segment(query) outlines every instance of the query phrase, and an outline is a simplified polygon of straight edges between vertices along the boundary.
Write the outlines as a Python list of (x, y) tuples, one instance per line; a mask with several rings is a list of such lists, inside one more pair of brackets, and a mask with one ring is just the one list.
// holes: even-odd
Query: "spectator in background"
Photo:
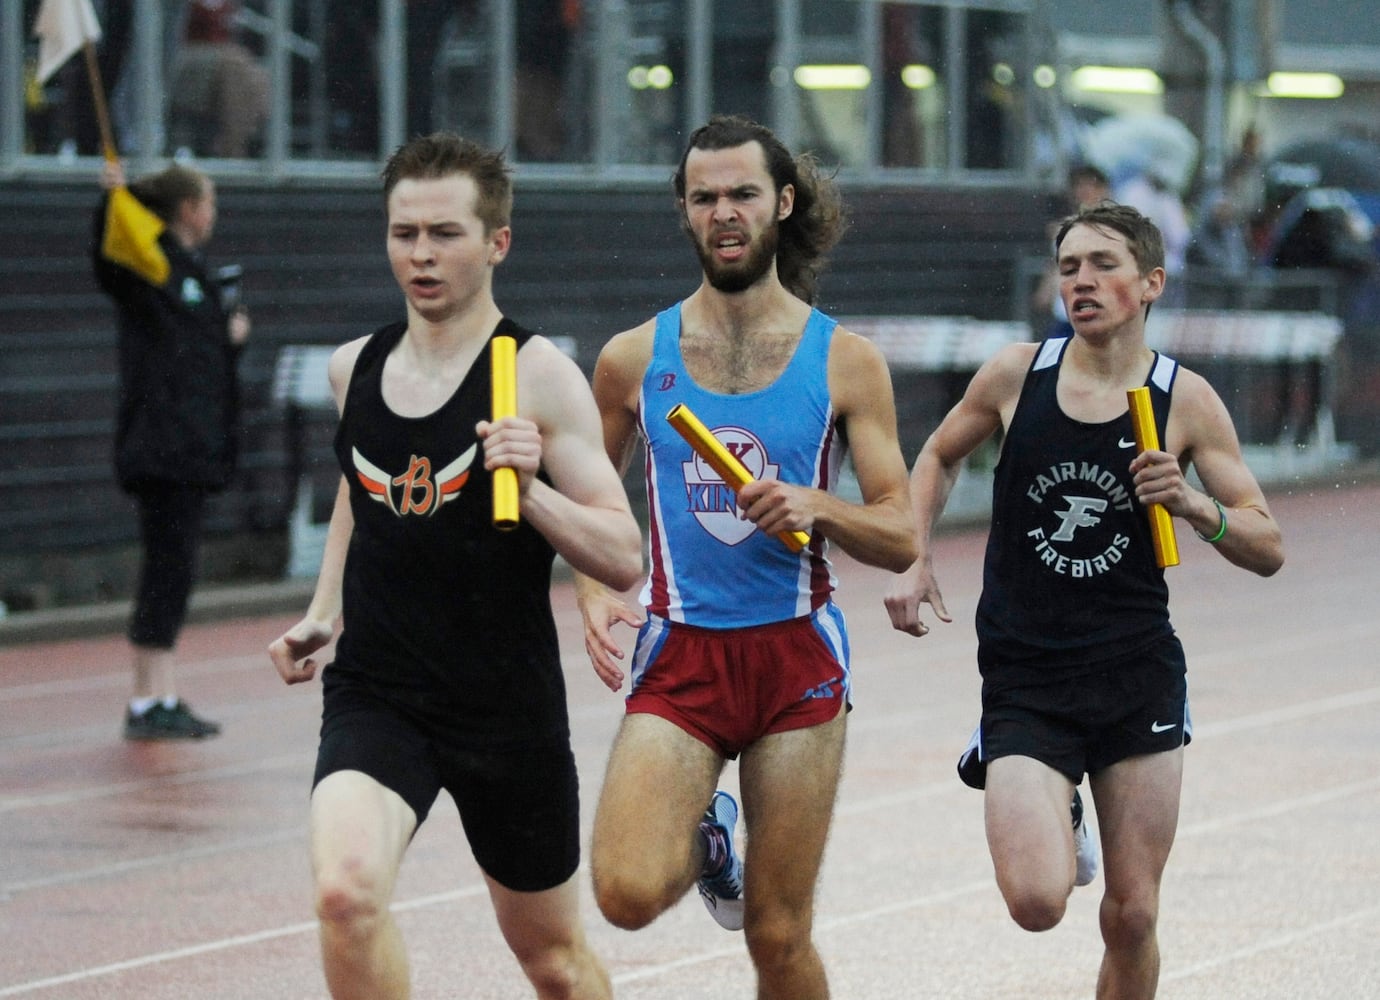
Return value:
[[(65, 63), (43, 87), (31, 83), (27, 98), (28, 122), (26, 132), (31, 143), (30, 152), (70, 155), (99, 155), (102, 151), (102, 140), (87, 68), (84, 59), (76, 58)], [(133, 29), (133, 0), (92, 0), (92, 8), (101, 27), (101, 38), (96, 42), (97, 64), (105, 92), (113, 97), (128, 55)], [(22, 24), (35, 24), (40, 6), (39, 0), (25, 0)]]
[(234, 158), (246, 157), (260, 134), (267, 117), (269, 102), (269, 81), (267, 71), (240, 39), (236, 20), (240, 0), (188, 0), (181, 46), (174, 62), (171, 101), (175, 143), (179, 134), (197, 154)]
[[(169, 277), (159, 286), (103, 256), (105, 205), (97, 212), (92, 257), (97, 280), (117, 309), (120, 388), (115, 443), (115, 467), (120, 486), (137, 500), (143, 557), (128, 633), (135, 680), (123, 730), (126, 740), (197, 739), (217, 735), (220, 725), (197, 716), (177, 695), (174, 682), (174, 650), (184, 619), (195, 572), (205, 501), (230, 482), (236, 466), (238, 401), (237, 360), (251, 330), (248, 315), (240, 306), (228, 312), (201, 255), (216, 223), (216, 192), (210, 177), (178, 164), (128, 185), (131, 193), (166, 224), (158, 243), (170, 266)], [(100, 182), (107, 191), (125, 183), (122, 165), (107, 162)]]
[(545, 162), (556, 161), (562, 157), (567, 140), (562, 99), (572, 40), (580, 26), (582, 0), (525, 0), (518, 4), (516, 15), (517, 62), (516, 101), (517, 153), (520, 160)]
[(1253, 124), (1243, 131), (1238, 151), (1228, 164), (1224, 172), (1225, 184), (1249, 232), (1257, 223), (1264, 210), (1265, 200), (1265, 174), (1261, 151), (1261, 136)]
[(1192, 231), (1187, 210), (1176, 186), (1173, 166), (1152, 160), (1139, 171), (1125, 178), (1113, 187), (1112, 197), (1116, 202), (1134, 207), (1154, 223), (1162, 235), (1164, 247), (1165, 290), (1160, 300), (1162, 309), (1181, 308), (1186, 300), (1186, 273), (1188, 248), (1192, 238)]
[(1199, 201), (1195, 215), (1191, 240), (1187, 254), (1187, 263), (1220, 273), (1224, 277), (1238, 282), (1249, 273), (1251, 252), (1247, 208), (1236, 198), (1229, 177), (1224, 183), (1208, 188)]
[(1209, 186), (1200, 197), (1195, 208), (1191, 240), (1187, 255), (1187, 263), (1217, 272), (1232, 282), (1239, 282), (1248, 275), (1254, 254), (1255, 238), (1252, 231), (1262, 216), (1264, 200), (1264, 176), (1259, 155), (1259, 136), (1254, 127), (1248, 127), (1242, 137), (1240, 149), (1227, 165), (1220, 183)]
[[(1108, 199), (1110, 195), (1110, 182), (1105, 172), (1093, 164), (1083, 163), (1072, 166), (1068, 172), (1067, 185), (1062, 204), (1056, 211), (1057, 218), (1049, 224), (1049, 237), (1052, 242), (1064, 218)], [(1032, 297), (1033, 316), (1052, 316), (1044, 336), (1068, 336), (1073, 332), (1062, 300), (1058, 294), (1059, 277), (1056, 263), (1051, 258)]]
[[(1289, 199), (1274, 220), (1266, 260), (1272, 268), (1283, 270), (1299, 269), (1327, 271), (1339, 298), (1337, 306), (1345, 322), (1359, 300), (1358, 293), (1369, 283), (1380, 268), (1374, 246), (1374, 226), (1353, 195), (1341, 188), (1320, 188), (1301, 189)], [(1271, 412), (1279, 419), (1271, 429), (1273, 437), (1281, 444), (1307, 445), (1319, 429), (1317, 423), (1323, 396), (1323, 363), (1317, 358), (1279, 360), (1277, 368), (1282, 387), (1283, 404)]]
[(906, 84), (903, 74), (907, 67), (917, 63), (933, 63), (933, 56), (919, 56), (929, 48), (923, 25), (928, 13), (910, 4), (888, 3), (882, 6), (883, 30), (882, 53), (884, 72), (883, 98), (886, 126), (883, 137), (883, 164), (889, 166), (920, 166), (924, 164), (924, 142), (917, 115), (916, 91)]

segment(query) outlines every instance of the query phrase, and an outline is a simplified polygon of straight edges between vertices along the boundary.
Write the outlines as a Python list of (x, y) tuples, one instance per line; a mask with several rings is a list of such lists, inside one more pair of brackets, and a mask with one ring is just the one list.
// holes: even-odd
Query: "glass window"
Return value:
[[(711, 113), (743, 113), (775, 129), (792, 148), (812, 151), (828, 166), (956, 171), (1022, 170), (1031, 152), (1029, 133), (1038, 116), (1045, 147), (1050, 109), (1028, 107), (1034, 96), (1058, 100), (1035, 89), (1031, 0), (891, 0), (879, 3), (832, 0), (116, 0), (92, 0), (104, 30), (98, 53), (119, 152), (125, 155), (185, 155), (267, 161), (236, 170), (273, 169), (284, 158), (308, 165), (356, 161), (348, 170), (369, 169), (397, 141), (442, 128), (506, 150), (515, 164), (596, 167), (605, 171), (675, 162), (689, 129)], [(37, 43), (27, 31), (0, 41), (16, 81), (18, 55), (26, 61), (26, 86), (12, 96), (0, 155), (32, 153), (71, 159), (100, 155), (100, 138), (83, 58), (70, 59), (42, 88), (33, 79)], [(41, 0), (22, 0), (4, 22), (32, 25)], [(271, 94), (279, 63), (286, 93)]]
[(890, 3), (883, 6), (882, 16), (883, 118), (882, 165), (892, 167), (920, 167), (943, 168), (947, 159), (946, 105), (948, 98), (944, 8), (903, 3)]
[(314, 155), (348, 159), (377, 157), (380, 145), (379, 4), (349, 0), (299, 0), (293, 5), (299, 18), (305, 5), (307, 28), (319, 48), (319, 57), (311, 62), (292, 60), (294, 123), (306, 120), (307, 148), (294, 141), (294, 155)]
[[(262, 154), (270, 100), (269, 73), (263, 59), (265, 36), (272, 28), (258, 12), (236, 0), (190, 0), (168, 16), (172, 39), (170, 60), (166, 67), (168, 148), (202, 157), (242, 158)], [(107, 4), (108, 11), (133, 5)]]
[(827, 165), (859, 166), (867, 163), (866, 93), (873, 83), (868, 65), (867, 50), (860, 35), (861, 3), (804, 4), (800, 24), (799, 59), (790, 76), (799, 98), (800, 138), (796, 145), (811, 152)]
[(711, 93), (711, 113), (744, 115), (760, 123), (770, 123), (772, 119), (771, 96), (772, 90), (771, 71), (776, 61), (776, 4), (770, 0), (715, 0), (712, 6)]
[(558, 162), (584, 159), (587, 154), (588, 130), (586, 122), (588, 61), (584, 38), (586, 5), (576, 0), (518, 0), (516, 15), (516, 45), (515, 146), (518, 160), (530, 162)]
[(406, 138), (441, 130), (452, 130), (487, 144), (496, 144), (498, 123), (494, 121), (493, 92), (501, 54), (493, 43), (495, 3), (478, 0), (412, 0), (407, 6)]
[(962, 165), (971, 169), (1014, 169), (1022, 164), (1022, 106), (1031, 71), (1023, 33), (1025, 17), (1014, 14), (969, 9), (965, 19), (967, 77), (965, 115), (966, 154)]
[(680, 152), (683, 126), (689, 104), (689, 41), (685, 0), (628, 0), (622, 3), (603, 3), (600, 22), (601, 70), (595, 76), (603, 112), (598, 125), (602, 147), (600, 158), (612, 163), (635, 164), (674, 163)]

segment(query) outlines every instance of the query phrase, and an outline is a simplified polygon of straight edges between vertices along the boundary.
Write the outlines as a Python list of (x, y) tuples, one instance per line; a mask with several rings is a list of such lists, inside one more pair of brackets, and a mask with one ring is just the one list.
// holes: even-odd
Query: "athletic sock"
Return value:
[(156, 697), (136, 697), (129, 700), (129, 709), (132, 715), (138, 717), (143, 715), (151, 708), (162, 700)]

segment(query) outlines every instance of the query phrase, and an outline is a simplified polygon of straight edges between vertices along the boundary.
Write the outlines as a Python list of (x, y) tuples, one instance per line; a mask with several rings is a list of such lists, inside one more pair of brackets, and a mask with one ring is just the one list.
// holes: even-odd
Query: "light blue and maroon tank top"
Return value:
[(753, 475), (833, 491), (845, 452), (826, 384), (828, 356), (836, 320), (812, 310), (791, 360), (775, 382), (754, 392), (731, 396), (709, 391), (696, 384), (684, 366), (680, 349), (681, 311), (679, 303), (657, 315), (652, 356), (643, 380), (639, 404), (640, 426), (647, 442), (646, 471), (650, 521), (648, 542), (650, 573), (639, 599), (650, 613), (672, 621), (708, 628), (741, 628), (808, 615), (828, 602), (836, 583), (827, 555), (827, 541), (817, 533), (802, 552), (792, 552), (778, 537), (760, 532), (736, 507), (736, 495), (664, 418), (678, 404), (685, 404)]

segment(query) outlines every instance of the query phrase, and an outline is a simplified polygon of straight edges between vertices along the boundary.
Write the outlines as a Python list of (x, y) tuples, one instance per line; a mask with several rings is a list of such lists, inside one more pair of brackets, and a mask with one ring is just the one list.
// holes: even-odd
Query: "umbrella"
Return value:
[(1341, 188), (1354, 192), (1380, 192), (1380, 144), (1357, 137), (1338, 136), (1303, 139), (1286, 145), (1268, 159), (1265, 172), (1267, 186), (1271, 192), (1287, 192), (1316, 187)]
[(1084, 134), (1084, 151), (1087, 159), (1108, 174), (1114, 184), (1139, 174), (1146, 174), (1181, 193), (1187, 189), (1197, 162), (1199, 142), (1183, 123), (1169, 115), (1112, 115), (1095, 123)]

